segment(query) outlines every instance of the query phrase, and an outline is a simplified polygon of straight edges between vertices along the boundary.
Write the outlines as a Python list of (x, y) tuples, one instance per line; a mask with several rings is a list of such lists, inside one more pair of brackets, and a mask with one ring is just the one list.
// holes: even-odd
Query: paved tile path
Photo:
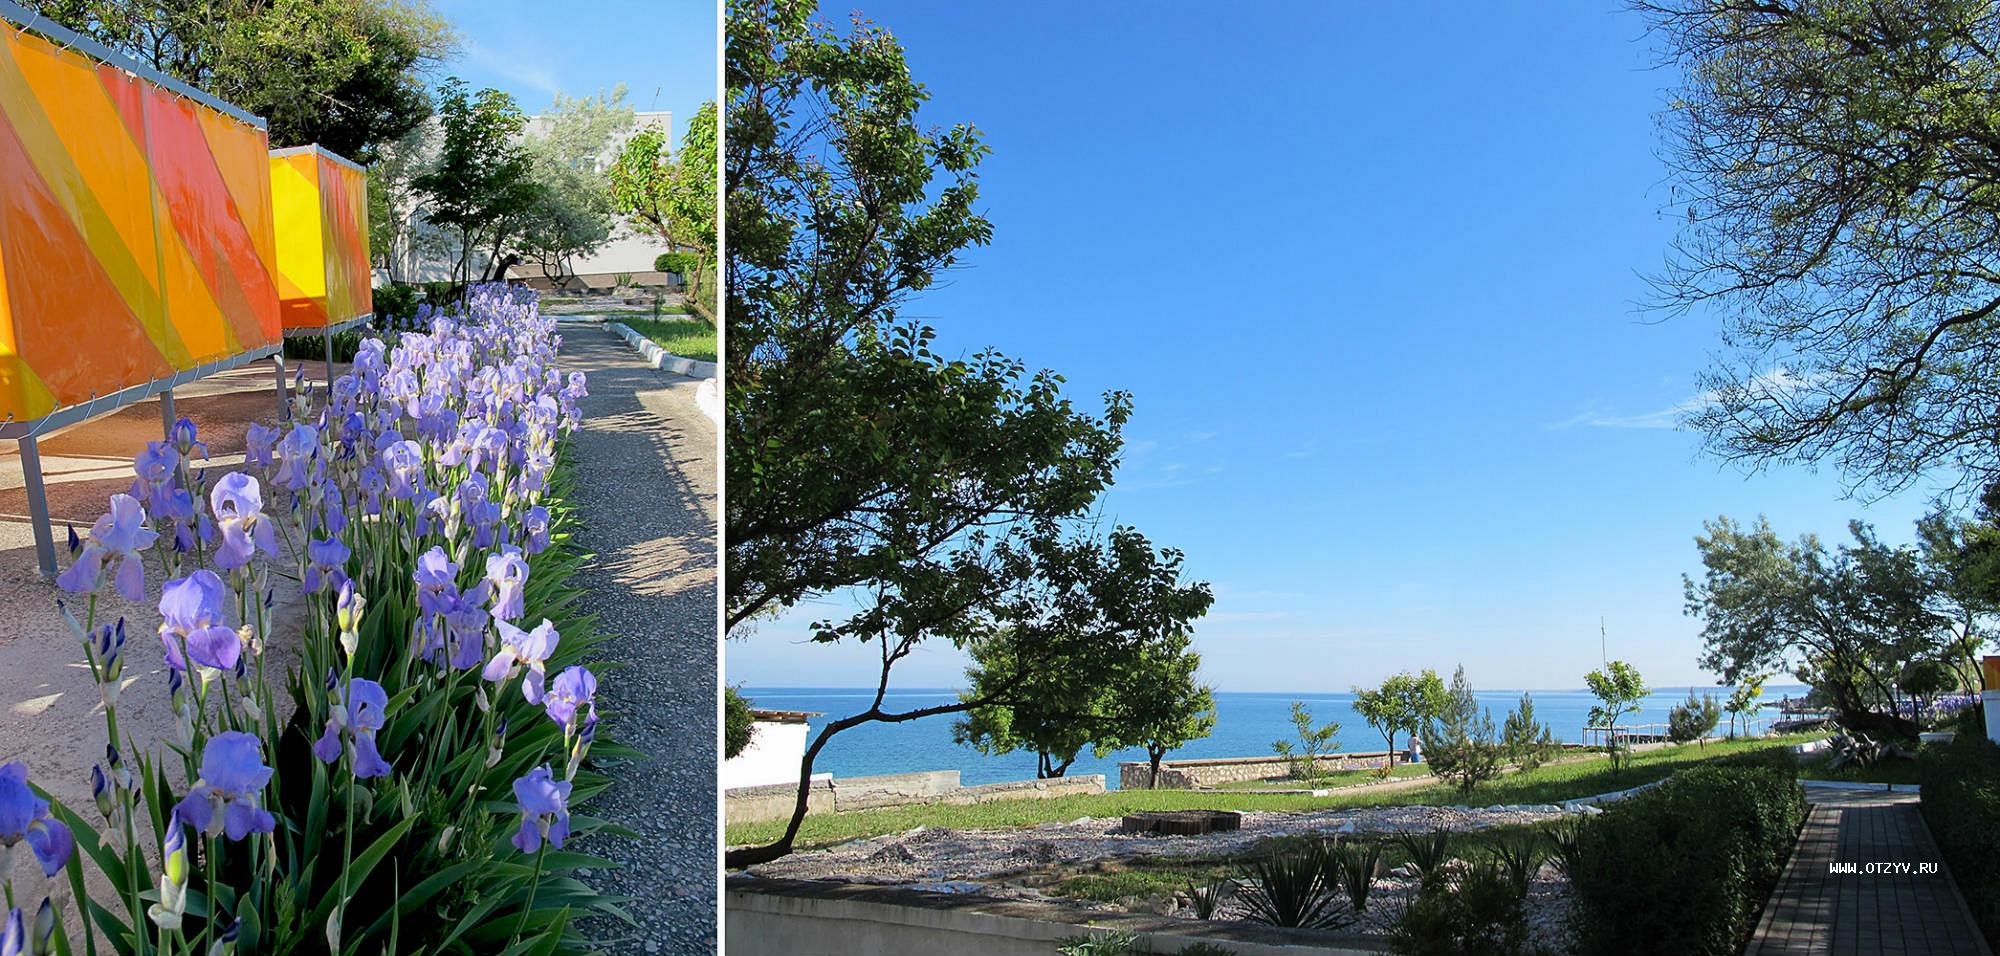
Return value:
[[(1933, 842), (1919, 812), (1916, 794), (1870, 791), (1823, 791), (1810, 794), (1815, 803), (1797, 848), (1768, 905), (1745, 956), (1991, 956)], [(1863, 872), (1834, 872), (1851, 863)], [(1928, 865), (1934, 872), (1918, 872)]]
[(598, 935), (617, 939), (606, 951), (616, 954), (713, 952), (718, 861), (716, 847), (716, 427), (696, 406), (696, 380), (644, 367), (636, 353), (594, 323), (563, 323), (563, 367), (587, 372), (590, 395), (581, 402), (586, 422), (573, 439), (583, 548), (595, 556), (579, 574), (588, 607), (609, 639), (597, 652), (609, 735), (646, 756), (606, 767), (614, 782), (586, 812), (618, 821), (637, 833), (637, 839), (597, 841), (581, 847), (619, 862), (620, 868), (588, 877), (593, 886), (629, 898), (626, 908), (640, 924), (636, 931), (617, 922), (597, 921), (589, 928)]

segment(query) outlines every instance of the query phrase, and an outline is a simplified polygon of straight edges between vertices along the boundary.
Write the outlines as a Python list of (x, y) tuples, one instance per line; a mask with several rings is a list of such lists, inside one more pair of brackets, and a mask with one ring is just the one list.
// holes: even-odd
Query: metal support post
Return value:
[(54, 538), (49, 514), (37, 441), (35, 437), (29, 436), (18, 439), (21, 462), (24, 474), (26, 495), (35, 541), (40, 572), (45, 578), (54, 579), (58, 574)]
[(274, 371), (278, 413), (278, 418), (281, 422), (287, 420), (289, 416), (289, 400), (288, 389), (282, 351), (272, 356)]
[(172, 388), (168, 388), (160, 393), (160, 406), (164, 438), (171, 442), (174, 436), (174, 430), (177, 419), (175, 397)]
[(330, 393), (334, 379), (334, 340), (330, 325), (324, 332), (323, 337), (325, 352), (326, 371), (328, 388)]

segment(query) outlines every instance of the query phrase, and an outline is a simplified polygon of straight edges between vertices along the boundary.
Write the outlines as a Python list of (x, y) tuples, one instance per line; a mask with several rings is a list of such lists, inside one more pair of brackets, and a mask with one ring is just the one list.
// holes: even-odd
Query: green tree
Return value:
[(2000, 104), (2000, 14), (1989, 0), (1933, 0), (1891, 4), (1852, 0), (1640, 0), (1667, 63), (1681, 74), (1661, 120), (1673, 202), (1686, 221), (1666, 271), (1656, 278), (1662, 307), (1727, 314), (1724, 358), (1702, 378), (1710, 402), (1690, 416), (1715, 451), (1746, 462), (1831, 462), (1857, 484), (1896, 490), (1936, 471), (1976, 481), (2000, 469), (1992, 438), (2000, 423), (2000, 248), (1990, 228), (2000, 213), (2000, 152), (1992, 147)]
[(1212, 688), (1198, 682), (1199, 655), (1183, 644), (1178, 651), (1149, 653), (1134, 660), (1127, 686), (1130, 696), (1109, 740), (1098, 742), (1095, 753), (1101, 759), (1124, 747), (1136, 747), (1146, 751), (1149, 766), (1148, 789), (1156, 787), (1161, 764), (1165, 754), (1211, 734), (1217, 720)]
[(1490, 710), (1481, 707), (1461, 665), (1455, 669), (1442, 710), (1427, 724), (1424, 733), (1427, 758), (1435, 775), (1454, 784), (1462, 795), (1469, 793), (1480, 784), (1497, 776), (1501, 768), (1503, 750)]
[(1736, 735), (1737, 723), (1740, 717), (1747, 719), (1747, 715), (1758, 709), (1758, 699), (1761, 695), (1763, 686), (1769, 675), (1746, 675), (1738, 678), (1722, 709), (1730, 715), (1729, 736), (1733, 739)]
[(532, 162), (518, 140), (526, 120), (510, 95), (490, 88), (469, 95), (463, 82), (451, 77), (439, 91), (440, 148), (434, 164), (412, 180), (412, 188), (426, 200), (425, 217), (433, 224), (454, 231), (459, 239), (452, 279), (460, 284), (470, 281), (472, 256), (475, 250), (486, 245), (493, 251), (483, 275), (505, 269), (499, 253), (529, 215), (542, 190), (532, 175)]
[(1425, 721), (1442, 712), (1448, 700), (1444, 682), (1434, 670), (1426, 669), (1419, 674), (1401, 672), (1387, 678), (1375, 689), (1353, 688), (1355, 699), (1353, 707), (1371, 727), (1383, 734), (1388, 754), (1383, 770), (1384, 777), (1393, 771), (1397, 750), (1395, 740), (1397, 733), (1416, 734), (1423, 726)]
[(1864, 733), (1906, 737), (1918, 732), (1914, 717), (1899, 705), (1895, 682), (1904, 665), (1913, 660), (1941, 657), (1955, 639), (1950, 620), (1935, 609), (1936, 582), (1924, 569), (1916, 549), (1886, 546), (1860, 521), (1849, 524), (1855, 543), (1830, 550), (1811, 534), (1786, 544), (1763, 519), (1748, 529), (1722, 518), (1704, 525), (1705, 534), (1696, 538), (1705, 569), (1702, 579), (1685, 578), (1687, 613), (1703, 620), (1703, 666), (1734, 682), (1743, 675), (1789, 669), (1824, 694), (1846, 728)]
[(724, 688), (724, 759), (737, 757), (752, 743), (755, 729), (755, 720), (752, 710), (752, 701), (739, 692), (738, 688), (732, 686)]
[(315, 143), (363, 164), (374, 161), (377, 148), (414, 130), (432, 114), (425, 76), (453, 54), (457, 41), (446, 20), (422, 0), (26, 0), (27, 7), (132, 58), (267, 119), (271, 146), (281, 148)]
[(1310, 787), (1316, 787), (1328, 774), (1320, 763), (1323, 758), (1338, 751), (1338, 736), (1341, 726), (1336, 720), (1315, 727), (1311, 711), (1303, 701), (1294, 701), (1291, 706), (1291, 716), (1298, 742), (1296, 746), (1290, 741), (1280, 740), (1273, 742), (1274, 753), (1288, 762), (1292, 776)]
[(1698, 699), (1691, 687), (1686, 701), (1671, 708), (1668, 717), (1667, 739), (1680, 744), (1704, 740), (1716, 727), (1720, 718), (1721, 706), (1712, 694), (1704, 694)]
[(515, 244), (522, 256), (536, 263), (543, 275), (561, 285), (574, 273), (571, 260), (601, 247), (612, 235), (612, 213), (608, 179), (597, 167), (610, 137), (632, 125), (634, 112), (625, 101), (626, 91), (622, 83), (607, 94), (578, 98), (558, 94), (538, 133), (527, 138), (523, 146), (529, 162), (529, 176), (535, 185), (533, 202), (526, 209)]
[(1524, 693), (1516, 707), (1503, 721), (1501, 733), (1502, 748), (1506, 758), (1521, 769), (1532, 769), (1543, 763), (1559, 750), (1551, 729), (1537, 720), (1531, 695)]
[(1624, 715), (1635, 712), (1651, 692), (1635, 667), (1623, 661), (1611, 661), (1601, 670), (1593, 671), (1586, 675), (1586, 686), (1600, 702), (1591, 709), (1588, 719), (1592, 725), (1605, 731), (1606, 751), (1615, 773), (1622, 765), (1624, 751), (1617, 740), (1617, 722)]
[(693, 257), (693, 267), (686, 272), (690, 297), (710, 309), (705, 279), (715, 258), (717, 230), (717, 151), (715, 103), (704, 103), (690, 121), (678, 152), (671, 152), (664, 133), (656, 128), (643, 129), (626, 142), (608, 172), (608, 189), (613, 208), (643, 232), (664, 242), (671, 252), (683, 252)]

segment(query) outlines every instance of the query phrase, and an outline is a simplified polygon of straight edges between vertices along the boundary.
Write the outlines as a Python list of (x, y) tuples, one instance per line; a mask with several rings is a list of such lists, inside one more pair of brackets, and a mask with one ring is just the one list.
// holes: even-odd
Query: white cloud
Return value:
[(464, 58), (470, 63), (515, 83), (526, 89), (552, 96), (561, 91), (561, 84), (552, 65), (543, 60), (514, 51), (498, 51), (487, 48), (468, 36), (463, 43)]
[[(1632, 429), (1674, 429), (1685, 419), (1713, 405), (1718, 397), (1713, 390), (1698, 393), (1668, 407), (1645, 413), (1621, 415), (1588, 409), (1551, 427), (1566, 428), (1579, 426)], [(1757, 376), (1745, 385), (1755, 391), (1784, 395), (1807, 385), (1811, 380), (1779, 367)]]

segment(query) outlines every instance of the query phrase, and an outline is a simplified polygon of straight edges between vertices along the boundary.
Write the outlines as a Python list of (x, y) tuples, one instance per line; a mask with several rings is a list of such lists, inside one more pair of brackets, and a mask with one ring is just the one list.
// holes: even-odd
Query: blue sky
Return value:
[[(1681, 575), (1699, 567), (1693, 541), (1705, 518), (1767, 514), (1781, 534), (1841, 537), (1850, 516), (1874, 521), (1889, 541), (1904, 541), (1926, 502), (1917, 494), (1872, 505), (1843, 497), (1838, 475), (1791, 469), (1751, 476), (1698, 455), (1698, 437), (1670, 427), (1720, 338), (1714, 315), (1660, 321), (1635, 309), (1674, 232), (1652, 122), (1674, 77), (1655, 68), (1642, 22), (1616, 4), (1264, 4), (1251, 15), (1185, 2), (1129, 19), (1078, 3), (943, 4), (881, 1), (861, 8), (905, 41), (914, 74), (932, 90), (931, 122), (973, 121), (994, 149), (983, 169), (983, 208), (996, 224), (994, 242), (905, 312), (933, 321), (951, 347), (993, 346), (1066, 375), (1077, 398), (1126, 387), (1137, 397), (1126, 464), (1105, 511), (1186, 552), (1191, 573), (1214, 584), (1218, 601), (1196, 632), (1206, 678), (1225, 691), (1343, 690), (1403, 668), (1464, 666), (1479, 688), (1574, 688), (1598, 662), (1601, 617), (1612, 657), (1633, 661), (1656, 686), (1700, 684), (1698, 622), (1682, 614)], [(727, 680), (754, 686), (870, 684), (873, 649), (801, 645), (805, 623), (839, 607), (808, 607), (728, 646)], [(956, 686), (964, 660), (943, 646), (898, 665), (898, 686)]]
[(638, 110), (671, 109), (676, 140), (684, 133), (686, 121), (703, 102), (715, 99), (718, 86), (717, 9), (713, 0), (611, 0), (584, 4), (532, 3), (521, 0), (432, 0), (436, 9), (453, 22), (461, 38), (459, 56), (444, 67), (443, 74), (460, 76), (475, 88), (490, 87), (511, 93), (530, 115), (547, 109), (557, 91), (576, 97), (606, 92), (621, 81), (628, 86), (630, 104)]

